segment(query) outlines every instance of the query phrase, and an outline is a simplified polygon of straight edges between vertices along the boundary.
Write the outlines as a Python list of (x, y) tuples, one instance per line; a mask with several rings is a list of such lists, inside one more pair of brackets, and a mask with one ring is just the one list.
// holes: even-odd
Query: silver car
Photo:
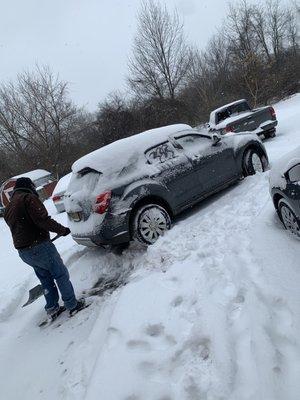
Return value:
[(71, 178), (72, 173), (69, 173), (61, 178), (58, 182), (52, 194), (52, 200), (59, 214), (60, 213), (65, 211), (64, 199), (64, 195), (65, 193)]

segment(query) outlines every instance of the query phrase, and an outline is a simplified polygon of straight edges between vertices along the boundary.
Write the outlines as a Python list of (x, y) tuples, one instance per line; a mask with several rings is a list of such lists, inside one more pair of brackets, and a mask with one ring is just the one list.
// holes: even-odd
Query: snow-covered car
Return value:
[(276, 211), (285, 228), (300, 238), (300, 146), (286, 155), (273, 166), (270, 172), (270, 191)]
[(215, 131), (221, 134), (226, 134), (229, 132), (243, 132), (245, 131), (254, 133), (259, 136), (263, 136), (266, 138), (275, 137), (277, 122), (275, 110), (272, 106), (268, 106), (255, 109), (251, 109), (248, 103), (245, 99), (242, 99), (237, 101), (227, 104), (211, 112), (208, 127), (210, 132)]
[(83, 157), (74, 163), (72, 167), (73, 174), (65, 198), (65, 204), (69, 219), (69, 224), (74, 241), (84, 245), (100, 245), (124, 243), (134, 239), (147, 244), (152, 244), (170, 227), (172, 218), (201, 200), (235, 182), (244, 176), (264, 171), (268, 165), (268, 159), (264, 146), (259, 138), (250, 134), (229, 135), (222, 137), (217, 134), (212, 136), (202, 131), (195, 130), (188, 125), (179, 124), (150, 130), (115, 142)]
[(72, 173), (69, 173), (61, 178), (58, 182), (52, 194), (52, 200), (59, 214), (60, 213), (65, 211), (64, 199), (64, 195), (66, 191), (70, 181)]

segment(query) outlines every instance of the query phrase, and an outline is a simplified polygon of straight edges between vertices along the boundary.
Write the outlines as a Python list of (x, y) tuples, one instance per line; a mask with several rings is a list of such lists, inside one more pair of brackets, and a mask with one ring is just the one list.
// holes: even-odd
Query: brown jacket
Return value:
[(49, 216), (45, 207), (36, 195), (29, 193), (18, 191), (14, 193), (14, 194), (10, 202), (5, 211), (4, 218), (11, 231), (15, 248), (18, 249), (26, 248), (50, 239), (49, 231), (62, 235), (66, 234), (66, 228), (55, 221)]

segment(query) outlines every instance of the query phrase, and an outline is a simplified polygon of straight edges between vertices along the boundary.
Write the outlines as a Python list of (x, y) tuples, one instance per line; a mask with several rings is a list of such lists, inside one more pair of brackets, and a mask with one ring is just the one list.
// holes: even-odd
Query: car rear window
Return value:
[(83, 169), (77, 173), (73, 173), (72, 176), (70, 183), (68, 187), (68, 192), (73, 193), (84, 190), (91, 192), (94, 190), (97, 183), (102, 173), (95, 170), (91, 168), (85, 168)]

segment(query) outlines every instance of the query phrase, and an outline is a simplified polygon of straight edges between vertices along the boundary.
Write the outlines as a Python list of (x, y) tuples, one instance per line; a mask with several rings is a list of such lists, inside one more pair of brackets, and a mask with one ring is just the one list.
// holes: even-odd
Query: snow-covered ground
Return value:
[[(26, 301), (28, 289), (38, 283), (30, 268), (22, 263), (13, 247), (8, 230), (1, 218), (0, 223), (0, 398), (7, 400), (63, 400), (298, 400), (300, 396), (300, 243), (285, 231), (277, 219), (268, 193), (268, 172), (251, 177), (207, 200), (181, 217), (170, 231), (154, 245), (145, 250), (133, 245), (120, 257), (98, 249), (86, 249), (75, 244), (70, 237), (58, 239), (57, 246), (68, 267), (78, 295), (100, 280), (115, 279), (123, 285), (101, 297), (94, 297), (91, 306), (72, 318), (62, 317), (52, 325), (43, 329), (36, 327), (43, 314), (43, 297), (23, 310), (20, 306)], [(275, 105), (279, 123), (277, 137), (265, 142), (271, 163), (300, 144), (299, 112), (300, 108), (300, 94)], [(53, 215), (59, 221), (66, 224), (66, 214)], [(48, 203), (50, 211), (55, 214), (55, 209)]]

